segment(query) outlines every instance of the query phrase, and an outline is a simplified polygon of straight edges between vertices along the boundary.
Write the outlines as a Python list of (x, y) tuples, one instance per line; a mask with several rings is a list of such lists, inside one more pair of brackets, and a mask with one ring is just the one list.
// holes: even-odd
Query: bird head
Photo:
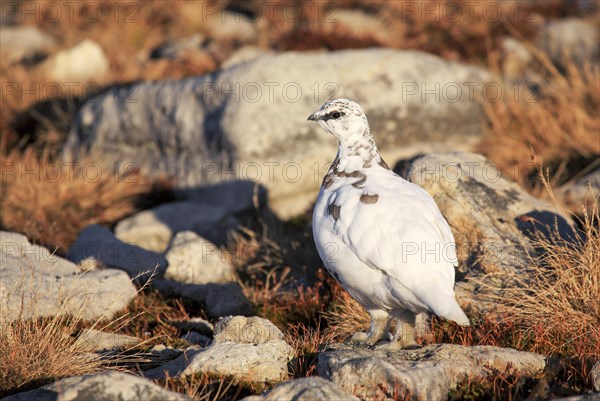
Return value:
[(325, 130), (336, 137), (340, 142), (344, 142), (348, 138), (353, 135), (365, 133), (370, 133), (369, 125), (364, 111), (360, 105), (353, 101), (341, 98), (326, 102), (319, 110), (308, 117), (308, 121), (316, 121)]

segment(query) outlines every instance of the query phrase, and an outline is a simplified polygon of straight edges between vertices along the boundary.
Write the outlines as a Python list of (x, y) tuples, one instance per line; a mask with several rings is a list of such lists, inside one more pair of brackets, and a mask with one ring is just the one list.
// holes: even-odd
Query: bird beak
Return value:
[(307, 121), (317, 121), (318, 119), (317, 112), (314, 113), (308, 117)]

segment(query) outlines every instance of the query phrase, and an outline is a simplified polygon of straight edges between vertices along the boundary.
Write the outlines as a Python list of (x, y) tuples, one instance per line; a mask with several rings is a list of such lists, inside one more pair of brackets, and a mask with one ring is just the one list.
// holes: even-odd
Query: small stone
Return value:
[(14, 27), (4, 27), (0, 28), (0, 60), (2, 64), (9, 63), (27, 62), (42, 58), (52, 51), (56, 46), (56, 42), (49, 34), (34, 26), (16, 26)]
[(202, 46), (206, 39), (204, 35), (197, 33), (187, 37), (170, 40), (153, 49), (149, 58), (158, 59), (156, 58), (176, 59), (181, 57), (186, 54), (200, 51)]
[(166, 255), (168, 266), (165, 273), (165, 278), (182, 283), (191, 284), (224, 283), (231, 281), (235, 278), (235, 269), (225, 254), (217, 246), (194, 233), (190, 231), (184, 231), (176, 234)]
[(280, 341), (284, 341), (284, 335), (274, 324), (267, 320), (259, 317), (231, 316), (227, 316), (219, 320), (216, 325), (214, 339), (215, 343), (231, 342), (251, 344), (263, 344), (269, 342)]
[(180, 337), (182, 339), (188, 342), (189, 344), (194, 345), (198, 345), (204, 347), (208, 346), (211, 342), (210, 338), (204, 335), (194, 331), (191, 331)]
[(40, 66), (41, 71), (46, 75), (48, 79), (64, 82), (72, 81), (87, 82), (99, 82), (106, 76), (110, 68), (109, 62), (101, 46), (92, 40), (86, 39), (72, 48), (61, 51), (53, 55), (44, 61)]
[(162, 280), (158, 279), (153, 281), (153, 286), (165, 296), (180, 296), (190, 299), (203, 305), (207, 314), (213, 317), (219, 317), (231, 315), (248, 315), (252, 314), (252, 307), (250, 302), (244, 294), (241, 287), (236, 283), (217, 284), (213, 283), (201, 285), (191, 284), (183, 284), (169, 280)]

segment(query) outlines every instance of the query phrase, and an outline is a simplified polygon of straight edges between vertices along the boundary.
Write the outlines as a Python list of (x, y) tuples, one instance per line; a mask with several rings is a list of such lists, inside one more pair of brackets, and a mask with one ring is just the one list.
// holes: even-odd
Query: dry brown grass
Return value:
[(30, 149), (21, 154), (15, 151), (3, 158), (2, 195), (0, 201), (0, 222), (5, 229), (24, 233), (31, 241), (59, 248), (59, 252), (65, 252), (75, 239), (81, 229), (87, 225), (96, 223), (109, 225), (134, 212), (143, 204), (143, 196), (153, 188), (151, 182), (146, 179), (137, 171), (116, 172), (103, 169), (95, 162), (82, 162), (75, 166), (52, 160), (44, 156), (39, 157)]
[(583, 228), (577, 237), (571, 241), (564, 240), (555, 232), (549, 237), (538, 233), (531, 242), (538, 251), (535, 255), (531, 255), (529, 268), (517, 275), (506, 277), (517, 284), (503, 290), (500, 294), (492, 297), (500, 304), (500, 311), (522, 334), (523, 338), (527, 340), (526, 346), (529, 350), (545, 354), (587, 360), (600, 359), (600, 232), (598, 224), (600, 217), (597, 203), (592, 210), (584, 210), (581, 224)]
[(10, 323), (0, 318), (0, 385), (0, 395), (38, 386), (58, 378), (92, 373), (101, 370), (103, 362), (99, 357), (89, 353), (82, 342), (71, 336), (80, 326), (82, 318), (63, 316), (34, 320), (18, 320)]
[[(531, 48), (539, 64), (540, 74), (543, 78), (538, 99), (521, 85), (520, 90), (505, 87), (503, 98), (498, 102), (483, 102), (489, 123), (488, 133), (479, 146), (479, 151), (495, 162), (506, 176), (532, 189), (537, 189), (537, 194), (542, 196), (542, 186), (536, 175), (538, 162), (553, 167), (553, 185), (561, 183), (573, 177), (600, 156), (600, 68), (587, 66), (579, 69), (573, 62), (567, 62), (564, 74), (557, 70), (546, 55)], [(531, 161), (532, 150), (539, 160)]]
[(133, 316), (126, 326), (115, 321), (107, 326), (107, 330), (137, 337), (141, 339), (147, 348), (160, 344), (175, 347), (187, 347), (187, 342), (179, 338), (184, 333), (168, 322), (178, 320), (189, 320), (191, 316), (198, 316), (206, 318), (199, 309), (178, 298), (166, 299), (153, 289), (143, 289), (125, 311), (128, 316)]
[(183, 378), (174, 378), (168, 377), (164, 379), (156, 382), (167, 390), (186, 395), (197, 401), (236, 401), (254, 392), (246, 388), (244, 384), (238, 383), (234, 383), (233, 381), (221, 378), (215, 378), (205, 374), (198, 374)]

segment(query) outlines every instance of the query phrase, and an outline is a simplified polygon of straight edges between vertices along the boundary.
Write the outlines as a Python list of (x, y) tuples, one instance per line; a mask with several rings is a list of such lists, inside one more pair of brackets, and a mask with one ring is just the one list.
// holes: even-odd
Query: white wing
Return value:
[(388, 171), (368, 176), (363, 192), (369, 195), (378, 195), (376, 203), (362, 203), (356, 195), (356, 189), (347, 186), (339, 192), (335, 203), (342, 205), (338, 223), (342, 239), (362, 261), (372, 268), (377, 269), (394, 279), (400, 285), (389, 289), (398, 297), (402, 297), (400, 287), (407, 287), (420, 301), (437, 314), (460, 322), (464, 315), (457, 305), (453, 293), (454, 277), (454, 268), (457, 264), (457, 260), (454, 239), (449, 227), (431, 196), (420, 187), (405, 180)]

